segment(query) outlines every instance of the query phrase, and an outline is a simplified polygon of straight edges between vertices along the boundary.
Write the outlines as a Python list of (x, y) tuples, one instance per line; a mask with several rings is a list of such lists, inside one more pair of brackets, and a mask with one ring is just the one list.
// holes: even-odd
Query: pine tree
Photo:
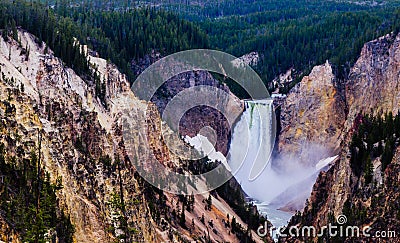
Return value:
[(206, 201), (206, 206), (207, 210), (211, 211), (212, 205), (212, 199), (211, 194), (209, 194), (208, 199)]
[(237, 228), (236, 221), (235, 217), (232, 217), (231, 225), (231, 229), (232, 233), (235, 233), (236, 231), (236, 226)]
[(181, 212), (179, 219), (179, 222), (181, 226), (185, 228), (186, 227), (185, 222), (186, 224), (185, 211), (185, 205), (186, 204), (182, 203), (182, 207)]
[(368, 156), (365, 166), (364, 173), (365, 182), (366, 184), (370, 184), (372, 182), (373, 176), (373, 165), (370, 157)]

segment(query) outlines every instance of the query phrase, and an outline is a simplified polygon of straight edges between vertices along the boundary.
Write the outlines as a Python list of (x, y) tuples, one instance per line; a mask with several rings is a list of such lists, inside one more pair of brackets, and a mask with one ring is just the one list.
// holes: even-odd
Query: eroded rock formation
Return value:
[(281, 108), (281, 130), (278, 150), (281, 154), (296, 158), (300, 158), (304, 164), (313, 165), (319, 160), (330, 156), (339, 149), (340, 141), (340, 136), (344, 125), (345, 117), (345, 102), (338, 89), (331, 65), (327, 62), (323, 65), (314, 67), (309, 75), (303, 78), (301, 82), (292, 89)]
[[(293, 217), (289, 226), (314, 226), (318, 229), (331, 223), (335, 224), (338, 216), (344, 213), (348, 218), (348, 225), (358, 226), (361, 230), (365, 226), (371, 227), (371, 235), (380, 230), (390, 230), (398, 232), (400, 228), (399, 222), (398, 205), (400, 176), (399, 169), (399, 148), (395, 149), (394, 156), (391, 162), (381, 173), (381, 156), (373, 160), (373, 184), (365, 183), (364, 173), (356, 173), (351, 165), (351, 153), (350, 144), (353, 136), (362, 121), (362, 114), (370, 114), (374, 116), (382, 116), (389, 111), (396, 115), (400, 107), (399, 99), (400, 95), (399, 85), (400, 81), (400, 35), (389, 34), (365, 44), (357, 61), (351, 70), (348, 78), (344, 83), (345, 89), (340, 91), (344, 96), (346, 105), (345, 110), (337, 109), (342, 107), (340, 101), (335, 101), (335, 109), (330, 109), (329, 123), (339, 124), (335, 137), (326, 136), (326, 122), (315, 117), (313, 124), (318, 127), (317, 132), (307, 139), (319, 141), (329, 148), (335, 148), (339, 155), (337, 162), (327, 171), (320, 174), (313, 188), (312, 194), (304, 208), (304, 212)], [(397, 238), (372, 239), (362, 235), (357, 238), (345, 237), (340, 239), (346, 242), (360, 242), (384, 240), (386, 242), (397, 242)], [(287, 130), (283, 130), (282, 134), (292, 131), (289, 135), (296, 137), (294, 132), (303, 127), (289, 122)], [(284, 240), (290, 242), (303, 242), (306, 238), (298, 237), (289, 237)], [(314, 91), (311, 96), (318, 94), (319, 99), (323, 99), (324, 95)], [(299, 85), (304, 87), (307, 82), (307, 78)], [(323, 79), (327, 75), (319, 74), (319, 79)], [(334, 89), (329, 92), (328, 96), (336, 93)], [(294, 106), (299, 106), (304, 101), (298, 101)], [(319, 238), (307, 238), (316, 242)], [(332, 116), (332, 112), (336, 112), (339, 116)], [(328, 239), (323, 236), (319, 240)], [(305, 93), (313, 88), (302, 91)], [(309, 101), (315, 98), (305, 98)], [(338, 150), (336, 144), (341, 144)], [(300, 115), (299, 111), (293, 115)], [(396, 147), (399, 141), (395, 141)], [(341, 118), (336, 121), (335, 117)], [(282, 140), (282, 145), (286, 142)], [(308, 113), (306, 115), (314, 116)]]
[[(181, 161), (167, 149), (159, 134), (154, 133), (144, 142), (149, 129), (139, 122), (148, 120), (155, 124), (161, 124), (159, 113), (153, 104), (140, 100), (131, 92), (127, 80), (114, 65), (101, 58), (90, 56), (91, 63), (96, 66), (101, 80), (106, 86), (105, 100), (101, 100), (96, 93), (93, 80), (80, 78), (72, 69), (67, 67), (42, 43), (37, 43), (35, 37), (21, 30), (18, 32), (21, 42), (0, 40), (0, 59), (2, 78), (0, 83), (1, 103), (0, 115), (3, 120), (0, 139), (6, 147), (4, 156), (6, 163), (14, 163), (9, 159), (16, 155), (21, 159), (28, 157), (30, 152), (34, 151), (40, 155), (43, 168), (49, 173), (51, 182), (55, 182), (61, 177), (63, 187), (57, 192), (58, 206), (69, 217), (75, 229), (74, 238), (75, 242), (115, 242), (119, 237), (129, 242), (159, 242), (192, 240), (202, 238), (214, 241), (223, 241), (238, 242), (237, 234), (231, 234), (226, 212), (246, 229), (246, 225), (223, 199), (214, 194), (211, 210), (204, 210), (206, 194), (196, 196), (193, 210), (185, 212), (185, 223), (179, 222), (179, 209), (182, 205), (176, 196), (169, 194), (154, 195), (154, 190), (137, 175), (132, 158), (148, 159), (152, 153), (167, 167), (176, 169), (182, 166)], [(122, 113), (127, 107), (133, 115), (132, 124), (138, 128), (133, 134), (135, 143), (128, 153), (122, 134), (121, 119)], [(1, 219), (0, 239), (11, 235), (15, 238), (19, 233), (12, 230), (13, 226)], [(251, 235), (255, 241), (262, 241), (252, 230)], [(160, 211), (153, 211), (157, 207), (165, 209), (159, 216)], [(22, 50), (27, 46), (30, 50), (29, 54)], [(38, 133), (40, 133), (40, 151), (38, 147)], [(165, 199), (165, 206), (161, 207), (159, 203)], [(203, 214), (204, 222), (200, 221)], [(209, 222), (214, 222), (211, 227)]]

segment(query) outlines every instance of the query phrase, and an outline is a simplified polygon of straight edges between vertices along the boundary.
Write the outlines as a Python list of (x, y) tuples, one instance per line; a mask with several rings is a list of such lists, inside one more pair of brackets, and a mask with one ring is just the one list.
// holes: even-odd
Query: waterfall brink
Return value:
[(268, 173), (271, 169), (271, 156), (275, 139), (276, 128), (275, 119), (275, 115), (271, 98), (264, 100), (249, 100), (245, 101), (245, 109), (240, 119), (234, 128), (228, 158), (230, 167), (234, 168), (233, 173), (242, 186), (245, 192), (251, 197), (261, 199), (265, 192), (263, 189), (267, 188), (263, 184)]

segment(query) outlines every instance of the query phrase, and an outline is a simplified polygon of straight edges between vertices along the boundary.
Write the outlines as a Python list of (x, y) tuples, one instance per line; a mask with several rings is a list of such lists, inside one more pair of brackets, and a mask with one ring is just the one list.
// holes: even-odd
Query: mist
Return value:
[[(265, 205), (274, 205), (281, 208), (290, 203), (294, 205), (288, 209), (290, 211), (302, 209), (306, 198), (309, 197), (312, 187), (320, 170), (324, 169), (331, 164), (334, 158), (328, 159), (331, 155), (327, 149), (318, 144), (307, 143), (303, 143), (299, 149), (298, 153), (279, 154), (278, 156), (272, 157), (272, 153), (274, 142), (270, 140), (274, 137), (274, 131), (270, 121), (272, 116), (273, 109), (261, 103), (255, 103), (256, 109), (251, 108), (245, 110), (233, 130), (233, 134), (227, 159), (230, 166), (233, 170), (234, 176), (241, 185), (246, 194), (251, 198)], [(258, 165), (258, 168), (262, 168), (255, 179), (249, 176), (251, 171), (255, 168), (257, 163), (263, 163), (267, 166), (262, 166)]]
[[(233, 130), (232, 139), (229, 152), (226, 159), (222, 153), (215, 151), (215, 139), (212, 135), (200, 133), (192, 138), (187, 136), (183, 139), (203, 154), (208, 156), (211, 161), (220, 161), (235, 177), (248, 197), (258, 202), (262, 205), (269, 205), (276, 209), (280, 209), (291, 212), (302, 209), (306, 200), (310, 195), (313, 186), (320, 171), (328, 168), (337, 157), (332, 155), (329, 150), (319, 144), (306, 142), (302, 143), (299, 149), (296, 153), (282, 153), (272, 157), (273, 146), (275, 142), (273, 127), (271, 122), (273, 109), (272, 104), (264, 102), (256, 103), (253, 101), (248, 101), (251, 105), (247, 105), (247, 109), (243, 113)], [(251, 170), (259, 169), (255, 178), (251, 178)]]

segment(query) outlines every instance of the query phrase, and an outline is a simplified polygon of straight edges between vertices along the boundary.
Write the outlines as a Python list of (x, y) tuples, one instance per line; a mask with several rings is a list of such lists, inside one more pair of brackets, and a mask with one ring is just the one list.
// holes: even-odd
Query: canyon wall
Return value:
[(314, 67), (309, 75), (304, 77), (290, 92), (282, 105), (280, 114), (281, 130), (279, 137), (278, 152), (283, 156), (301, 160), (303, 164), (313, 165), (321, 159), (331, 156), (340, 148), (340, 138), (346, 117), (345, 110), (345, 102), (336, 84), (336, 79), (334, 75), (330, 64), (327, 61), (325, 64)]
[[(192, 209), (183, 214), (185, 220), (183, 225), (176, 214), (180, 212), (180, 199), (175, 195), (160, 193), (138, 176), (135, 168), (132, 164), (131, 158), (150, 159), (150, 150), (164, 165), (175, 170), (183, 167), (182, 161), (175, 155), (169, 151), (159, 134), (138, 123), (142, 121), (150, 121), (154, 128), (161, 123), (159, 113), (153, 104), (140, 100), (132, 93), (125, 77), (114, 65), (99, 57), (89, 56), (92, 66), (97, 68), (100, 81), (104, 83), (106, 92), (103, 100), (96, 94), (94, 80), (82, 78), (62, 63), (44, 43), (38, 43), (37, 38), (22, 30), (18, 31), (20, 43), (12, 39), (5, 41), (0, 39), (0, 59), (2, 78), (0, 83), (2, 124), (0, 140), (5, 146), (5, 163), (15, 163), (9, 158), (16, 157), (20, 159), (29, 157), (31, 150), (40, 156), (43, 169), (49, 172), (51, 182), (55, 183), (61, 180), (63, 185), (57, 193), (58, 208), (68, 216), (75, 229), (74, 242), (114, 242), (118, 239), (123, 239), (128, 242), (154, 242), (185, 241), (197, 239), (220, 241), (239, 242), (238, 234), (231, 233), (228, 216), (235, 219), (245, 230), (247, 226), (225, 201), (216, 194), (210, 195), (213, 203), (210, 210), (204, 210), (209, 193), (195, 195), (195, 202)], [(133, 154), (128, 154), (122, 134), (122, 113), (128, 107), (134, 116), (132, 123), (137, 129), (134, 134)], [(18, 242), (18, 232), (13, 231), (13, 225), (0, 218), (0, 240), (13, 236), (13, 242)], [(254, 241), (262, 241), (253, 231), (248, 231)], [(150, 131), (149, 141), (144, 142)], [(160, 206), (160, 202), (165, 200), (164, 206)]]
[[(350, 224), (361, 227), (368, 226), (372, 228), (371, 233), (381, 230), (392, 230), (399, 232), (400, 227), (399, 223), (398, 204), (399, 195), (398, 186), (400, 182), (399, 166), (399, 147), (395, 149), (394, 156), (391, 163), (381, 172), (381, 158), (377, 157), (373, 162), (373, 183), (369, 184), (365, 183), (364, 173), (357, 173), (351, 165), (352, 150), (350, 146), (353, 135), (363, 121), (362, 115), (384, 116), (388, 111), (396, 115), (400, 107), (399, 99), (400, 95), (400, 35), (389, 34), (365, 44), (357, 61), (352, 68), (347, 79), (343, 81), (342, 87), (336, 90), (332, 87), (328, 94), (323, 93), (324, 88), (317, 82), (313, 85), (318, 85), (317, 91), (310, 88), (301, 90), (305, 100), (294, 101), (294, 106), (300, 106), (304, 103), (312, 105), (312, 100), (326, 100), (338, 92), (342, 94), (340, 99), (333, 102), (326, 117), (329, 121), (318, 119), (314, 112), (308, 113), (297, 112), (293, 113), (293, 109), (282, 108), (282, 112), (286, 111), (295, 116), (309, 116), (313, 118), (310, 122), (316, 131), (307, 138), (311, 141), (318, 141), (331, 151), (339, 155), (334, 165), (326, 172), (321, 172), (302, 213), (295, 214), (288, 226), (314, 226), (318, 229), (331, 223), (336, 223), (336, 218), (343, 214), (347, 216)], [(293, 118), (295, 122), (285, 123), (289, 115), (283, 114), (283, 126), (282, 135), (296, 138), (296, 131), (303, 130), (303, 125), (297, 125), (299, 118)], [(285, 242), (302, 242), (307, 239), (316, 242), (324, 238), (289, 237), (281, 240)], [(329, 136), (327, 132), (327, 124), (337, 128), (333, 136)], [(356, 239), (359, 242), (383, 240), (361, 237)], [(299, 86), (305, 88), (309, 78), (305, 77)], [(282, 152), (288, 142), (285, 138), (281, 138)], [(289, 95), (287, 103), (291, 103), (293, 93), (297, 94), (296, 89)], [(316, 80), (326, 78), (325, 73), (319, 73)], [(340, 238), (346, 242), (354, 242), (354, 238)], [(386, 238), (384, 242), (397, 242), (395, 238)], [(312, 73), (321, 68), (313, 68)], [(332, 80), (334, 76), (330, 75), (328, 80)], [(399, 141), (395, 141), (396, 147)]]

